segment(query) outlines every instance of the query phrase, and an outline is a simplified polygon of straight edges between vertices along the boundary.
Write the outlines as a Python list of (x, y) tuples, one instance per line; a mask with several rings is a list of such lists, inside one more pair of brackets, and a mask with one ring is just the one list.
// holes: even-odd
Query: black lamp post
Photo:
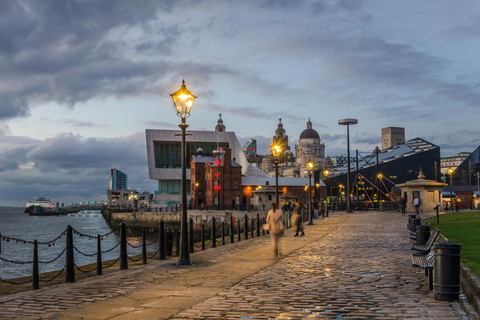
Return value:
[(275, 183), (276, 187), (275, 191), (276, 201), (277, 206), (280, 207), (279, 199), (278, 184), (278, 172), (279, 156), (281, 155), (281, 151), (282, 151), (281, 147), (277, 145), (272, 145), (274, 146), (271, 146), (272, 155), (274, 156), (275, 160), (274, 165), (275, 163)]
[(332, 182), (328, 180), (330, 172), (327, 168), (326, 170), (323, 171), (323, 174), (325, 178), (326, 194), (326, 215), (328, 218), (329, 214), (329, 193), (329, 186), (330, 188), (330, 197), (332, 196), (331, 183)]
[(182, 186), (181, 203), (182, 209), (181, 232), (181, 242), (179, 258), (176, 265), (191, 265), (189, 253), (188, 233), (187, 210), (187, 196), (186, 163), (186, 130), (188, 126), (186, 123), (186, 117), (190, 116), (190, 112), (196, 97), (192, 93), (188, 91), (185, 85), (184, 79), (180, 89), (171, 95), (178, 115), (181, 119), (181, 125), (180, 123), (182, 141), (181, 145), (182, 149), (181, 156), (182, 180)]
[(346, 125), (347, 127), (347, 182), (346, 186), (347, 198), (347, 213), (351, 213), (351, 207), (350, 188), (350, 169), (351, 171), (350, 164), (350, 154), (349, 133), (349, 126), (352, 125), (359, 123), (357, 119), (346, 118), (348, 119), (342, 119), (338, 121), (339, 126), (340, 125)]
[(454, 170), (451, 168), (450, 169), (449, 167), (448, 172), (450, 175), (450, 199), (451, 209), (451, 213), (453, 213), (453, 174)]
[(308, 206), (310, 214), (310, 217), (308, 225), (313, 225), (313, 218), (312, 201), (311, 182), (312, 174), (314, 167), (315, 166), (313, 161), (309, 161), (306, 165), (308, 170), (309, 182), (309, 206)]

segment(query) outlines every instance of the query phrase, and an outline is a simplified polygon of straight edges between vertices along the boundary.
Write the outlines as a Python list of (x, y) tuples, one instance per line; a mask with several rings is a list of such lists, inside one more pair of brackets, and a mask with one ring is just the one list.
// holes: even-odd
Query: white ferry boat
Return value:
[(26, 204), (26, 208), (25, 213), (29, 213), (31, 215), (53, 215), (57, 214), (56, 210), (56, 206), (54, 202), (49, 200), (49, 199), (44, 198), (42, 193), (42, 195), (38, 198), (33, 198), (35, 199), (31, 202), (27, 202)]

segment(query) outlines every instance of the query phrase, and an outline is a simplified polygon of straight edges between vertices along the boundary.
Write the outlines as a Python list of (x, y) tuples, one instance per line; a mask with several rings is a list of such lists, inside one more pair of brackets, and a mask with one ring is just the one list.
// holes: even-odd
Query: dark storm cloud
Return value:
[[(127, 55), (127, 43), (111, 34), (131, 31), (133, 27), (147, 26), (150, 21), (156, 18), (157, 10), (170, 11), (176, 1), (36, 1), (1, 2), (0, 10), (0, 118), (9, 118), (28, 115), (31, 104), (53, 101), (69, 106), (99, 96), (117, 96), (134, 95), (151, 90), (152, 85), (158, 78), (158, 72), (168, 70), (166, 63), (143, 60), (134, 60)], [(164, 30), (160, 27), (159, 34), (161, 39), (156, 48), (161, 45), (166, 52), (175, 41), (166, 34), (174, 31), (174, 26)]]

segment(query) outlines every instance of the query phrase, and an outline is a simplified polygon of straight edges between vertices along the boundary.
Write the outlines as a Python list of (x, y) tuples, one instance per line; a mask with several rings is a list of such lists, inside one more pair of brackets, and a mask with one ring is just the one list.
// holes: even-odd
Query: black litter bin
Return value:
[(459, 297), (461, 285), (460, 280), (460, 268), (461, 244), (445, 243), (440, 243), (435, 246), (435, 265), (433, 290), (435, 299), (441, 301), (451, 301), (449, 302), (457, 301)]
[(416, 227), (420, 225), (421, 225), (421, 219), (419, 218), (414, 218), (411, 223), (411, 227), (410, 231), (412, 232), (416, 232)]
[(416, 215), (409, 215), (407, 227), (407, 229), (411, 230), (411, 227), (413, 219), (417, 218), (416, 217)]
[(417, 225), (416, 228), (416, 243), (417, 245), (421, 245), (426, 244), (430, 236), (430, 225)]
[(173, 251), (172, 252), (173, 247), (174, 235), (173, 230), (167, 227), (165, 230), (165, 242), (166, 254), (167, 256), (171, 256)]

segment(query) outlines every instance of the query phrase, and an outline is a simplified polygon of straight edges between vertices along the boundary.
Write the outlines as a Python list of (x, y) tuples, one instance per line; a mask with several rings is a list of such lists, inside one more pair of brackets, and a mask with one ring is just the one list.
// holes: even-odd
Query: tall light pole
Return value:
[(454, 169), (450, 168), (447, 170), (450, 176), (450, 197), (451, 209), (451, 213), (453, 213), (453, 175)]
[(330, 173), (331, 172), (327, 169), (326, 168), (323, 172), (323, 176), (325, 177), (326, 189), (326, 215), (328, 218), (329, 214), (329, 205), (331, 201), (329, 201), (329, 187), (330, 189), (330, 197), (332, 197), (331, 183), (332, 182), (328, 180)]
[(188, 126), (186, 123), (186, 118), (190, 116), (190, 112), (193, 106), (193, 104), (196, 98), (185, 86), (185, 81), (183, 80), (180, 89), (174, 93), (170, 94), (172, 98), (178, 115), (181, 119), (181, 125), (180, 123), (182, 141), (181, 145), (182, 150), (181, 153), (182, 183), (181, 205), (182, 207), (181, 232), (181, 242), (179, 258), (176, 265), (191, 265), (189, 253), (188, 234), (187, 209), (187, 191), (186, 168), (186, 130)]
[(310, 214), (310, 219), (308, 225), (313, 225), (313, 219), (312, 200), (311, 181), (313, 169), (314, 169), (315, 165), (313, 161), (309, 161), (306, 165), (308, 170), (309, 182), (309, 206), (308, 206)]
[(347, 192), (347, 213), (351, 213), (351, 206), (350, 187), (350, 170), (351, 172), (350, 163), (350, 154), (349, 133), (349, 127), (350, 125), (354, 125), (358, 123), (358, 119), (347, 118), (346, 119), (342, 119), (338, 121), (339, 126), (340, 125), (346, 125), (347, 127), (347, 182), (346, 186)]
[(281, 154), (282, 150), (282, 148), (278, 145), (272, 145), (271, 147), (272, 155), (274, 156), (275, 160), (274, 165), (275, 163), (275, 194), (277, 206), (280, 207), (279, 199), (278, 184), (278, 170), (279, 158)]

